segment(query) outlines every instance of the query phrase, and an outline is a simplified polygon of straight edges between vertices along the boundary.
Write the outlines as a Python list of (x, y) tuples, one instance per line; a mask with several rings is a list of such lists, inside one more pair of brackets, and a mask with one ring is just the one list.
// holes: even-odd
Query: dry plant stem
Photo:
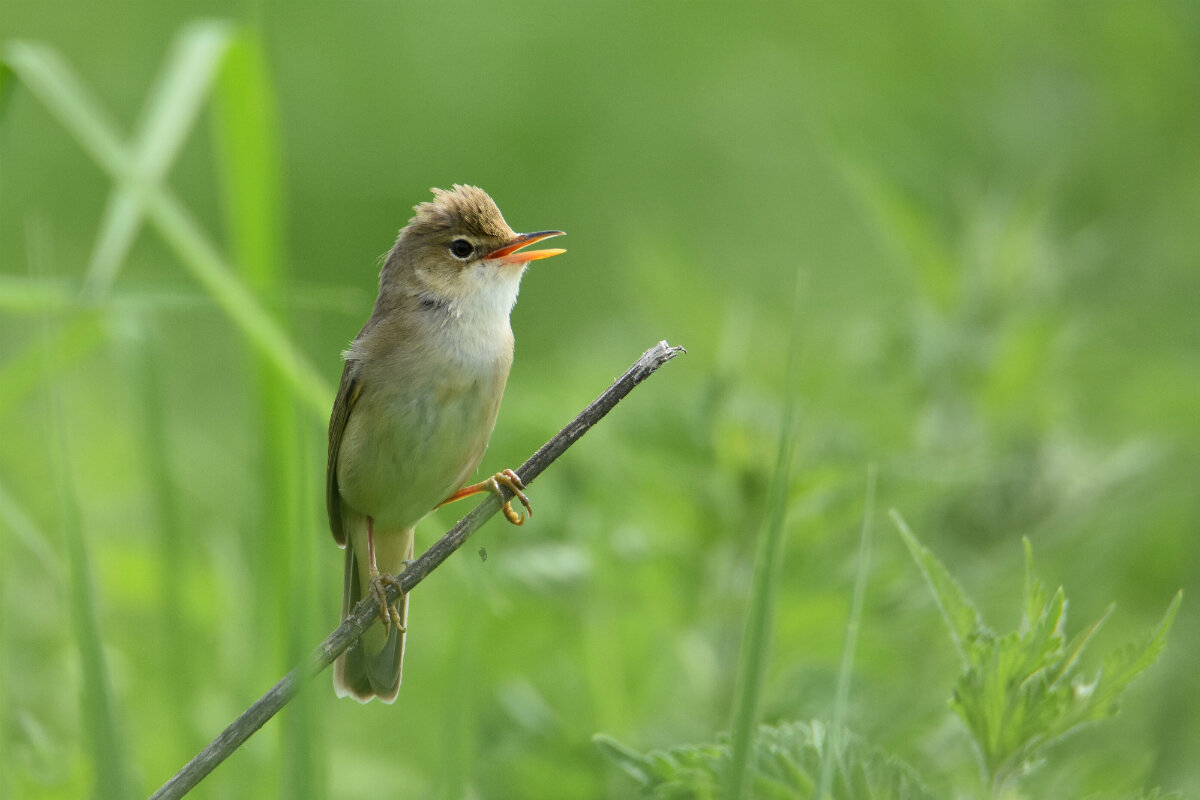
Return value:
[[(378, 605), (373, 597), (368, 596), (357, 605), (350, 616), (297, 666), (243, 713), (152, 796), (150, 800), (164, 800), (183, 797), (297, 694), (303, 685), (324, 669), (378, 619)], [(581, 437), (636, 386), (668, 361), (685, 350), (662, 341), (647, 351), (603, 393), (555, 436), (530, 457), (517, 471), (524, 484), (529, 485), (556, 459)], [(501, 501), (496, 495), (490, 495), (398, 576), (400, 586), (387, 586), (388, 602), (395, 602), (402, 591), (410, 591), (452, 554), (486, 521), (499, 510)], [(513, 495), (505, 488), (506, 499)]]

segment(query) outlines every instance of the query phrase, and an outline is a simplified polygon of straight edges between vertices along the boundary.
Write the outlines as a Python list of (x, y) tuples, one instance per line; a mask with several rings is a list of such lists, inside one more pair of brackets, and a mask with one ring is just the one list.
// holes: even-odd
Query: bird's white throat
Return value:
[(430, 333), (438, 338), (449, 355), (465, 366), (487, 367), (511, 356), (513, 342), (509, 318), (518, 296), (521, 276), (524, 270), (487, 262), (480, 262), (465, 269), (448, 285), (444, 282), (435, 293), (424, 295), (434, 301), (424, 305), (425, 318), (431, 329)]

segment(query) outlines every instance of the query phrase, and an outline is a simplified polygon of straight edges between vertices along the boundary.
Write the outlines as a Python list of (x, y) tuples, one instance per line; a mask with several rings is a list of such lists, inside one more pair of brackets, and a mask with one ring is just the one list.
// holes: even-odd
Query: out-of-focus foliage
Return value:
[[(1079, 676), (1078, 662), (1099, 621), (1067, 643), (1064, 633), (1066, 600), (1061, 586), (1050, 599), (1033, 571), (1032, 553), (1027, 539), (1023, 614), (1020, 630), (1000, 637), (986, 626), (950, 572), (895, 516), (899, 531), (934, 595), (963, 664), (951, 701), (980, 760), (982, 784), (953, 786), (952, 796), (985, 796), (995, 798), (1019, 796), (1017, 784), (1047, 760), (1049, 747), (1084, 724), (1114, 716), (1117, 700), (1132, 680), (1158, 660), (1182, 598), (1177, 595), (1159, 626), (1104, 658), (1104, 668), (1088, 681)], [(865, 800), (932, 797), (915, 770), (839, 728), (832, 735), (826, 725), (818, 721), (759, 727), (753, 737), (747, 778), (736, 796), (801, 800), (816, 798)], [(731, 796), (733, 751), (729, 744), (682, 745), (643, 754), (601, 734), (594, 741), (604, 754), (637, 782), (645, 797), (706, 799)]]
[[(828, 800), (921, 800), (933, 797), (911, 768), (873, 749), (852, 734), (843, 731), (835, 747), (829, 730), (821, 723), (792, 722), (777, 726), (760, 726), (755, 735), (749, 796), (761, 798), (816, 798), (824, 761), (832, 761), (835, 776)], [(664, 750), (641, 754), (608, 737), (598, 736), (595, 745), (638, 783), (647, 796), (658, 798), (721, 798), (731, 756), (729, 744), (683, 745)]]

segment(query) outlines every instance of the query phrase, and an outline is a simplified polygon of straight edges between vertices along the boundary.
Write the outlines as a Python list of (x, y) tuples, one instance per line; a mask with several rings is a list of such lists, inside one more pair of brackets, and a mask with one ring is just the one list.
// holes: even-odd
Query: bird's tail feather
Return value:
[[(339, 697), (352, 697), (363, 704), (376, 697), (387, 704), (395, 701), (401, 681), (406, 634), (392, 625), (386, 635), (381, 624), (376, 622), (335, 661), (333, 679), (335, 691)], [(367, 589), (354, 545), (354, 536), (347, 538), (343, 601), (341, 619), (345, 620)], [(402, 572), (405, 566), (404, 562), (413, 557), (413, 539), (411, 531), (407, 531), (406, 544), (401, 547), (399, 563), (387, 563), (381, 557), (378, 564), (381, 570), (390, 574)], [(396, 607), (403, 625), (407, 626), (409, 598), (405, 595), (398, 600)]]

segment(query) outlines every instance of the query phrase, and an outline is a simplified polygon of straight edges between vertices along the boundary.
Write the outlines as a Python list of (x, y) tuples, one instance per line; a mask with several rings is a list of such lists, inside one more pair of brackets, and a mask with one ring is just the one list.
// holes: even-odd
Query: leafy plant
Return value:
[(1112, 717), (1117, 711), (1116, 700), (1132, 680), (1157, 661), (1183, 596), (1178, 592), (1158, 625), (1140, 638), (1107, 655), (1099, 672), (1087, 679), (1078, 663), (1086, 645), (1112, 610), (1069, 640), (1065, 634), (1067, 601), (1061, 586), (1051, 595), (1034, 573), (1031, 544), (1025, 538), (1026, 564), (1022, 621), (1018, 631), (1000, 635), (985, 625), (981, 617), (944, 565), (914, 536), (895, 511), (892, 517), (940, 606), (965, 669), (956, 683), (950, 705), (966, 725), (980, 759), (983, 776), (993, 796), (999, 796), (1010, 783), (1043, 762), (1047, 748), (1084, 724)]
[[(842, 730), (835, 746), (833, 730), (817, 720), (759, 727), (755, 736), (749, 770), (750, 795), (759, 798), (816, 798), (820, 774), (827, 763), (832, 769), (833, 783), (828, 797), (846, 800), (901, 799), (934, 798), (912, 768), (866, 743), (863, 739)], [(680, 746), (642, 754), (605, 735), (597, 735), (593, 741), (609, 759), (640, 783), (647, 796), (658, 798), (694, 798), (701, 800), (718, 797), (732, 763), (732, 752), (727, 737), (716, 743)]]
[[(990, 797), (1008, 796), (1016, 781), (1045, 761), (1048, 747), (1085, 724), (1114, 716), (1118, 698), (1131, 682), (1158, 659), (1183, 596), (1177, 593), (1159, 624), (1140, 638), (1107, 655), (1098, 674), (1085, 677), (1079, 661), (1085, 647), (1111, 611), (1069, 640), (1065, 632), (1067, 600), (1061, 587), (1050, 594), (1034, 573), (1031, 544), (1025, 539), (1026, 564), (1022, 623), (1017, 631), (1001, 635), (989, 628), (946, 567), (912, 533), (895, 511), (892, 516), (905, 543), (927, 581), (951, 631), (951, 637), (964, 665), (949, 704), (965, 724), (979, 758), (985, 788)], [(841, 728), (814, 721), (758, 727), (746, 765), (749, 797), (805, 800), (809, 798), (852, 799), (933, 797), (918, 774), (910, 767)], [(603, 734), (593, 738), (599, 750), (639, 783), (647, 797), (704, 799), (721, 797), (735, 763), (728, 735), (715, 743), (684, 745), (641, 753)], [(827, 792), (820, 784), (823, 770), (833, 775)], [(1155, 791), (1137, 796), (1149, 800), (1171, 797)]]

